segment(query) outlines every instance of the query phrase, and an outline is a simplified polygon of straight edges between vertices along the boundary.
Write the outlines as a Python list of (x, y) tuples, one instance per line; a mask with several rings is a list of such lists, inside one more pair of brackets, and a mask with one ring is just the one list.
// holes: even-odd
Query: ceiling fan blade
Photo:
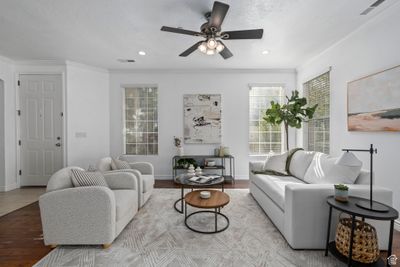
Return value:
[(184, 57), (188, 56), (189, 55), (194, 52), (203, 41), (200, 41), (198, 42), (180, 54), (179, 56)]
[(218, 29), (220, 29), (224, 19), (226, 15), (229, 8), (229, 5), (216, 1), (215, 1), (213, 5), (213, 7), (210, 18), (209, 22), (209, 26), (214, 27)]
[(229, 31), (221, 33), (221, 38), (225, 40), (240, 39), (261, 39), (263, 35), (263, 29), (253, 29), (251, 30), (247, 30), (233, 31)]
[(190, 35), (197, 36), (202, 36), (203, 34), (199, 32), (177, 28), (170, 27), (166, 26), (162, 26), (161, 31), (163, 31), (175, 33)]
[(223, 44), (224, 45), (224, 49), (220, 52), (219, 52), (221, 56), (225, 59), (227, 59), (233, 56), (233, 55), (229, 49), (227, 48), (225, 44), (220, 41), (222, 45)]

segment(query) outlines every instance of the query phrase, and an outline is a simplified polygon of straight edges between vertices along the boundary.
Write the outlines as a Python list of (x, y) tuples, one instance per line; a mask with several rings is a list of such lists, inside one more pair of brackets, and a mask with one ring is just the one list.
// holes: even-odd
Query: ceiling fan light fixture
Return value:
[(202, 42), (198, 47), (198, 50), (202, 52), (202, 53), (206, 53), (207, 49), (207, 43), (206, 42)]
[(206, 52), (207, 55), (214, 55), (215, 54), (215, 50), (213, 49), (207, 49)]
[(215, 49), (217, 47), (218, 43), (214, 38), (209, 38), (207, 41), (207, 47), (210, 49)]
[(220, 42), (219, 41), (216, 47), (216, 49), (218, 53), (222, 51), (223, 51), (224, 47), (225, 48), (223, 44)]

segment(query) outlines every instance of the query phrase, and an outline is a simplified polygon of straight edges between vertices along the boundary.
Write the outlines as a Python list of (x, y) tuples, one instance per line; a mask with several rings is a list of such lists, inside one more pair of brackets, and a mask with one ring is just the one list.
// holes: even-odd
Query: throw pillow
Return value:
[(88, 169), (86, 170), (89, 172), (95, 172), (99, 170), (95, 169), (97, 168), (92, 165), (89, 165)]
[(286, 168), (286, 162), (288, 154), (286, 151), (285, 153), (278, 155), (272, 155), (268, 157), (264, 164), (264, 171), (267, 172), (271, 171), (282, 175), (287, 175)]
[(315, 184), (354, 184), (360, 172), (362, 166), (361, 161), (358, 166), (345, 166), (336, 164), (337, 158), (329, 157), (331, 156), (321, 153), (316, 153), (304, 177), (304, 181), (308, 183)]
[(75, 187), (86, 186), (103, 186), (108, 187), (108, 185), (102, 173), (98, 172), (89, 172), (81, 170), (75, 169), (71, 169), (71, 178), (72, 182)]
[[(115, 165), (115, 169), (113, 170), (129, 169), (131, 169), (131, 167), (128, 162), (117, 159), (112, 159), (113, 164)], [(113, 165), (112, 166), (113, 168)]]
[(299, 150), (294, 153), (291, 158), (289, 166), (289, 171), (290, 175), (295, 177), (301, 180), (304, 180), (305, 174), (308, 169), (310, 164), (312, 161), (315, 154), (315, 152), (313, 151), (309, 151)]

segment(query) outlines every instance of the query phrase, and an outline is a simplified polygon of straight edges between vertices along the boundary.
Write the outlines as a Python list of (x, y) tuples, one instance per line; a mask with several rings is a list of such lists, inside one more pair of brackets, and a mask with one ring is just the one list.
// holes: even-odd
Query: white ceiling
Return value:
[[(186, 58), (177, 56), (200, 39), (198, 37), (169, 33), (160, 31), (161, 26), (181, 27), (191, 30), (199, 30), (200, 25), (205, 22), (203, 14), (211, 9), (213, 1), (209, 0), (76, 0), (0, 0), (0, 54), (15, 60), (69, 60), (100, 67), (111, 69), (133, 68), (138, 69), (167, 69), (244, 68), (294, 68), (306, 60), (316, 55), (350, 33), (380, 12), (397, 1), (388, 0), (368, 15), (364, 16), (358, 15), (376, 0), (240, 0), (224, 0), (231, 6), (222, 27), (224, 31), (257, 28), (264, 28), (264, 36), (262, 40), (228, 40), (224, 42), (235, 56), (225, 61), (219, 55), (207, 56), (197, 51)], [(116, 62), (120, 58), (133, 58), (137, 63), (129, 64)], [(136, 53), (141, 50), (146, 51), (147, 56), (140, 56)], [(261, 55), (262, 50), (269, 50), (271, 54)]]

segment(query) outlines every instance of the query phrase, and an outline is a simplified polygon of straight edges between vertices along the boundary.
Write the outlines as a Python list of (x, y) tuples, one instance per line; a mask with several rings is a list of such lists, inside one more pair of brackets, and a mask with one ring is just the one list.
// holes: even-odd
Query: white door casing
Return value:
[(19, 91), (20, 115), (20, 166), (21, 171), (20, 182), (21, 186), (34, 185), (46, 185), (51, 175), (55, 172), (63, 167), (63, 129), (62, 98), (62, 76), (55, 74), (21, 74), (19, 77), (20, 84)]

